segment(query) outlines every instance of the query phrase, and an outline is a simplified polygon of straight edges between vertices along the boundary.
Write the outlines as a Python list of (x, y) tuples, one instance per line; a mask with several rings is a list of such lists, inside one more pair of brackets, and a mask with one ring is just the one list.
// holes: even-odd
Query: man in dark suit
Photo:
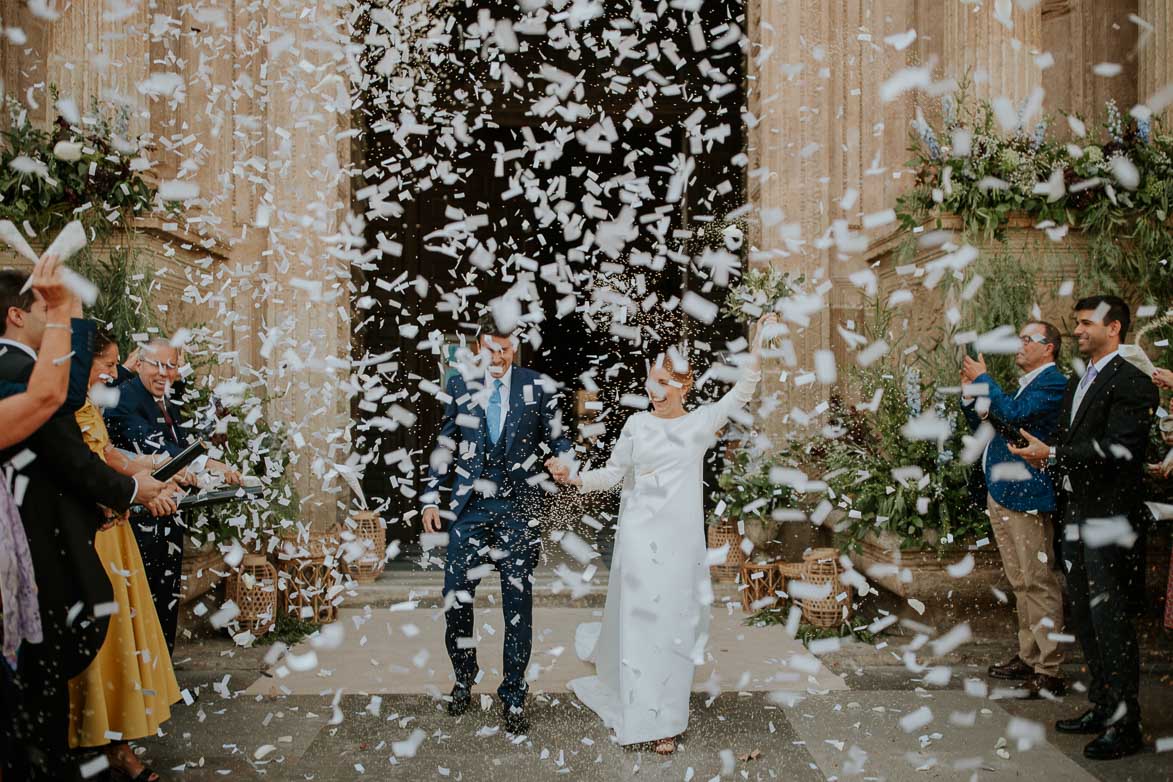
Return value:
[[(134, 374), (119, 368), (119, 403), (103, 412), (112, 443), (119, 448), (137, 453), (177, 455), (190, 444), (190, 433), (182, 422), (182, 413), (170, 394), (177, 376), (178, 351), (166, 338), (156, 337), (140, 348)], [(178, 619), (185, 527), (178, 515), (155, 519), (145, 516), (134, 516), (131, 524), (142, 555), (145, 571), (160, 622), (170, 651), (174, 650)], [(204, 468), (220, 473), (228, 483), (242, 483), (239, 473), (216, 460), (206, 459)]]
[[(34, 568), (43, 639), (41, 643), (22, 645), (17, 668), (5, 695), (13, 725), (4, 727), (17, 737), (31, 766), (22, 772), (27, 779), (73, 779), (77, 772), (68, 759), (68, 679), (84, 670), (105, 640), (108, 607), (113, 599), (112, 587), (93, 547), (95, 531), (106, 521), (98, 505), (122, 511), (135, 502), (151, 505), (154, 513), (172, 512), (175, 504), (167, 498), (172, 489), (143, 472), (131, 479), (111, 469), (85, 444), (71, 408), (65, 407), (25, 441), (0, 452), (0, 463), (14, 468), (13, 493), (18, 499)], [(45, 304), (33, 291), (22, 293), (27, 275), (7, 270), (0, 273), (0, 380), (27, 384), (46, 328), (75, 329), (73, 369), (88, 378), (92, 356), (89, 346), (93, 323), (76, 319), (67, 322), (48, 319)], [(4, 762), (20, 764), (23, 759), (9, 758)]]
[(1077, 718), (1057, 722), (1059, 732), (1099, 735), (1084, 748), (1086, 758), (1113, 759), (1138, 752), (1143, 746), (1138, 699), (1139, 681), (1139, 654), (1135, 618), (1136, 562), (1141, 561), (1144, 513), (1142, 483), (1148, 437), (1160, 396), (1151, 379), (1118, 354), (1131, 322), (1127, 304), (1116, 296), (1093, 296), (1077, 301), (1075, 337), (1088, 367), (1080, 380), (1069, 383), (1054, 444), (1050, 446), (1024, 431), (1028, 446), (1011, 450), (1036, 466), (1047, 465), (1065, 501), (1063, 548), (1071, 613), (1069, 624), (1079, 640), (1092, 682), (1088, 693), (1092, 708)]
[(990, 677), (1023, 681), (1024, 688), (1035, 698), (1045, 691), (1054, 695), (1064, 695), (1067, 687), (1060, 670), (1063, 656), (1054, 637), (1063, 627), (1063, 596), (1053, 551), (1053, 514), (1057, 507), (1051, 477), (1010, 453), (1006, 436), (998, 430), (1025, 428), (1044, 441), (1051, 440), (1057, 428), (1068, 379), (1056, 367), (1062, 337), (1052, 324), (1036, 321), (1025, 324), (1019, 332), (1021, 344), (1014, 361), (1022, 373), (1014, 394), (1006, 393), (988, 373), (983, 356), (963, 358), (962, 383), (984, 388), (984, 394), (966, 402), (962, 409), (975, 432), (985, 420), (996, 428), (981, 458), (987, 491), (986, 505), (1004, 569), (1015, 595), (1018, 624), (1018, 652), (1009, 662), (989, 666)]
[[(496, 567), (502, 581), (502, 607), (505, 620), (504, 679), (499, 688), (506, 730), (516, 735), (529, 730), (523, 708), (528, 687), (525, 678), (532, 644), (532, 575), (541, 543), (533, 518), (542, 495), (540, 463), (558, 470), (557, 456), (572, 449), (572, 444), (562, 435), (553, 381), (531, 370), (513, 365), (515, 349), (512, 336), (501, 334), (490, 317), (480, 323), (481, 374), (467, 379), (459, 373), (450, 379), (441, 398), (446, 405), (437, 445), (430, 460), (426, 491), (422, 494), (424, 532), (439, 532), (442, 517), (450, 522), (444, 590), (447, 625), (445, 639), (456, 680), (447, 711), (455, 717), (467, 711), (478, 672), (472, 602), (482, 569)], [(451, 490), (442, 512), (441, 489)]]

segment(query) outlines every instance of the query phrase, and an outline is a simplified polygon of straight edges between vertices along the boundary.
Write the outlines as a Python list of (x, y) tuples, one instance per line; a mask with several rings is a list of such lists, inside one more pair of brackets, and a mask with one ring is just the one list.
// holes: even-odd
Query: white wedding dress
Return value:
[(614, 731), (620, 744), (627, 745), (675, 736), (685, 731), (695, 666), (703, 663), (713, 594), (706, 559), (702, 474), (704, 455), (732, 415), (751, 400), (761, 373), (744, 370), (740, 381), (720, 400), (673, 419), (662, 419), (646, 411), (634, 414), (627, 420), (605, 467), (582, 472), (580, 492), (604, 490), (624, 481), (603, 622), (580, 625), (576, 634), (576, 651), (582, 659), (595, 662), (598, 675), (571, 680), (570, 690)]

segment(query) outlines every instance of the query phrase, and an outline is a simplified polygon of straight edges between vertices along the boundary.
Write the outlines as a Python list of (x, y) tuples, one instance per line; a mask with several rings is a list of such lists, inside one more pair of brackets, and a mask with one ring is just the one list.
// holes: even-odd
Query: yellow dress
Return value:
[[(116, 515), (108, 511), (115, 524), (96, 534), (95, 547), (111, 582), (118, 611), (111, 616), (107, 636), (98, 654), (86, 670), (70, 681), (70, 723), (69, 742), (71, 747), (92, 747), (105, 745), (116, 739), (131, 740), (156, 735), (159, 726), (170, 718), (170, 706), (181, 698), (164, 637), (145, 576), (140, 552), (126, 514)], [(75, 415), (88, 446), (104, 459), (104, 452), (110, 441), (101, 413), (92, 402), (88, 401)]]

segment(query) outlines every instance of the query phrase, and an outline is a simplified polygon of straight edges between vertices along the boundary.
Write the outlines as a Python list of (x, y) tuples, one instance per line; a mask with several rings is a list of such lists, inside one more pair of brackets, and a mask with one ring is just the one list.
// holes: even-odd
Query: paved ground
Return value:
[[(487, 673), (476, 708), (458, 720), (448, 717), (433, 695), (448, 689), (448, 670), (441, 643), (442, 618), (434, 606), (434, 578), (414, 576), (356, 594), (341, 617), (339, 637), (294, 648), (283, 677), (264, 659), (270, 648), (239, 649), (219, 637), (190, 639), (177, 649), (180, 682), (199, 700), (176, 708), (163, 736), (144, 745), (152, 765), (176, 780), (531, 780), (564, 777), (587, 780), (1009, 780), (1173, 780), (1173, 752), (1154, 752), (1157, 739), (1173, 742), (1173, 675), (1169, 635), (1152, 622), (1146, 623), (1143, 698), (1149, 747), (1144, 754), (1117, 762), (1093, 764), (1082, 757), (1083, 738), (1055, 735), (1053, 721), (1080, 712), (1084, 700), (1076, 693), (1059, 702), (1018, 700), (982, 687), (984, 667), (1011, 654), (1008, 610), (994, 606), (938, 606), (921, 614), (890, 598), (868, 605), (867, 617), (887, 610), (917, 623), (892, 626), (874, 645), (849, 641), (820, 655), (823, 665), (796, 678), (794, 661), (808, 656), (780, 627), (745, 628), (740, 610), (720, 606), (714, 611), (712, 661), (698, 675), (689, 730), (678, 754), (666, 761), (642, 748), (616, 746), (595, 717), (565, 692), (565, 681), (588, 670), (573, 654), (573, 626), (598, 617), (598, 593), (538, 602), (534, 661), (544, 666), (533, 686), (530, 735), (520, 738), (504, 735), (492, 693), (500, 657), (500, 612), (491, 577), (477, 596), (482, 662)], [(934, 658), (932, 643), (965, 616), (975, 637), (963, 645)], [(702, 690), (714, 672), (723, 690), (716, 698)], [(914, 672), (903, 664), (904, 654), (915, 653)], [(1077, 660), (1068, 666), (1068, 676), (1080, 678)]]

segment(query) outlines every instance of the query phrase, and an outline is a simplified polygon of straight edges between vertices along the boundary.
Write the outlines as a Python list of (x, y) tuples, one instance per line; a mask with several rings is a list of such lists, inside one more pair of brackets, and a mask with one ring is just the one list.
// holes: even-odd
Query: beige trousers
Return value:
[[(1062, 590), (1054, 561), (1052, 538), (1052, 516), (1048, 513), (1033, 514), (1006, 509), (988, 495), (987, 500), (989, 516), (1006, 574), (1015, 595), (1018, 624), (1019, 657), (1037, 673), (1053, 676), (1059, 676), (1059, 667), (1063, 659), (1057, 642), (1048, 638), (1048, 634), (1063, 632)], [(1045, 561), (1040, 559), (1040, 553), (1045, 556)]]

